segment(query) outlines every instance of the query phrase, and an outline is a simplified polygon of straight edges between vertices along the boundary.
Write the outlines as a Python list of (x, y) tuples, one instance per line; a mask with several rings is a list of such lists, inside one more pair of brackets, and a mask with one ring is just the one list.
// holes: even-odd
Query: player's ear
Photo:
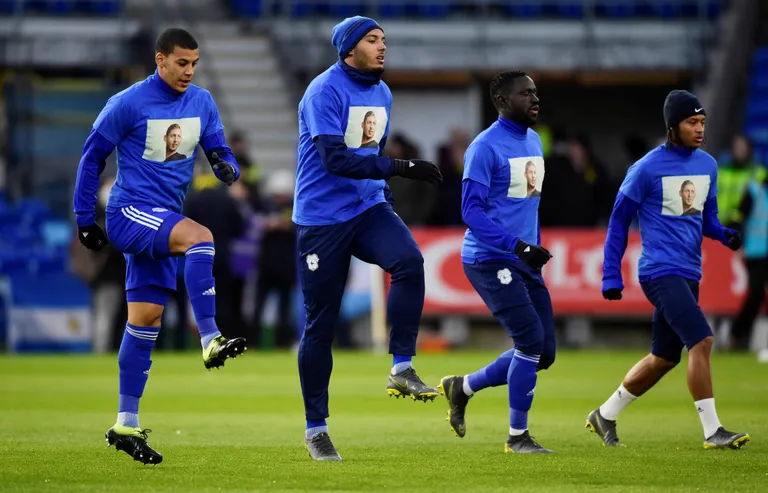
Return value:
[(161, 52), (157, 52), (155, 56), (155, 60), (157, 65), (162, 67), (165, 57)]

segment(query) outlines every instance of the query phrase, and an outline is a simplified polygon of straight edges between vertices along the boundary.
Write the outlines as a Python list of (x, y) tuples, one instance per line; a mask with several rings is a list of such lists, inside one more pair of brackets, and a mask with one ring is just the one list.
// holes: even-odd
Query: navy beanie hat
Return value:
[(664, 104), (663, 113), (667, 129), (668, 128), (677, 126), (680, 122), (694, 115), (707, 115), (699, 99), (693, 94), (684, 90), (673, 90), (667, 96)]
[(335, 26), (332, 31), (332, 44), (336, 49), (341, 60), (345, 59), (350, 52), (366, 34), (375, 29), (381, 29), (378, 23), (374, 20), (370, 18), (361, 16), (356, 16), (347, 18)]

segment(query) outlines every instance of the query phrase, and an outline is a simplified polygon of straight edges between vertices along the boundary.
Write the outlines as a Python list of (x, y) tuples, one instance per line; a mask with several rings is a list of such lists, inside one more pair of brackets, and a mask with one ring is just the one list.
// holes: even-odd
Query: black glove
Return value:
[(78, 240), (87, 248), (96, 251), (100, 250), (106, 246), (109, 242), (104, 232), (98, 224), (95, 223), (91, 225), (83, 227), (78, 227)]
[(732, 251), (736, 251), (740, 249), (742, 245), (742, 237), (739, 231), (733, 230), (726, 230), (725, 232), (726, 244)]
[(609, 300), (621, 300), (622, 298), (622, 290), (617, 288), (612, 288), (602, 292), (604, 299)]
[(418, 159), (405, 160), (403, 159), (393, 159), (395, 171), (395, 175), (410, 179), (425, 181), (432, 184), (438, 184), (443, 182), (443, 177), (437, 165), (429, 161)]
[(548, 250), (540, 246), (529, 244), (519, 239), (514, 249), (516, 254), (522, 262), (535, 269), (540, 269), (552, 256)]
[(234, 183), (236, 174), (234, 166), (230, 163), (221, 160), (216, 152), (212, 152), (212, 156), (213, 162), (211, 166), (217, 178), (223, 182), (230, 186)]

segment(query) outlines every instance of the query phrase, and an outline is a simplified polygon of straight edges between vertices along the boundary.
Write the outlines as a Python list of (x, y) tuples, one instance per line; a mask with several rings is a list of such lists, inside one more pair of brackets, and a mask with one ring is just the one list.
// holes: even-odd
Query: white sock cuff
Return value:
[(465, 375), (463, 379), (463, 383), (462, 388), (464, 393), (468, 396), (472, 396), (474, 393), (473, 389), (471, 389), (468, 378), (469, 375)]

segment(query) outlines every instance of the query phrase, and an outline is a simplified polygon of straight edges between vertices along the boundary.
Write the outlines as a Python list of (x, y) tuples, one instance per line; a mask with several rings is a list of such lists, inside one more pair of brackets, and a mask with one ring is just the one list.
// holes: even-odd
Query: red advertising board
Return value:
[[(637, 260), (641, 251), (639, 234), (635, 232), (630, 235), (623, 265), (623, 276), (625, 287), (622, 300), (610, 302), (603, 299), (601, 293), (603, 250), (605, 231), (600, 229), (544, 229), (542, 233), (542, 242), (554, 256), (544, 268), (544, 277), (551, 294), (555, 314), (612, 315), (642, 315), (652, 313), (653, 308), (646, 299), (637, 280)], [(424, 314), (488, 314), (487, 309), (466, 278), (462, 267), (460, 254), (464, 229), (414, 229), (413, 234), (422, 251), (425, 261), (426, 291)], [(746, 271), (740, 258), (718, 242), (706, 238), (703, 243), (703, 275), (700, 291), (700, 304), (707, 314), (733, 314), (739, 309), (747, 284)]]

